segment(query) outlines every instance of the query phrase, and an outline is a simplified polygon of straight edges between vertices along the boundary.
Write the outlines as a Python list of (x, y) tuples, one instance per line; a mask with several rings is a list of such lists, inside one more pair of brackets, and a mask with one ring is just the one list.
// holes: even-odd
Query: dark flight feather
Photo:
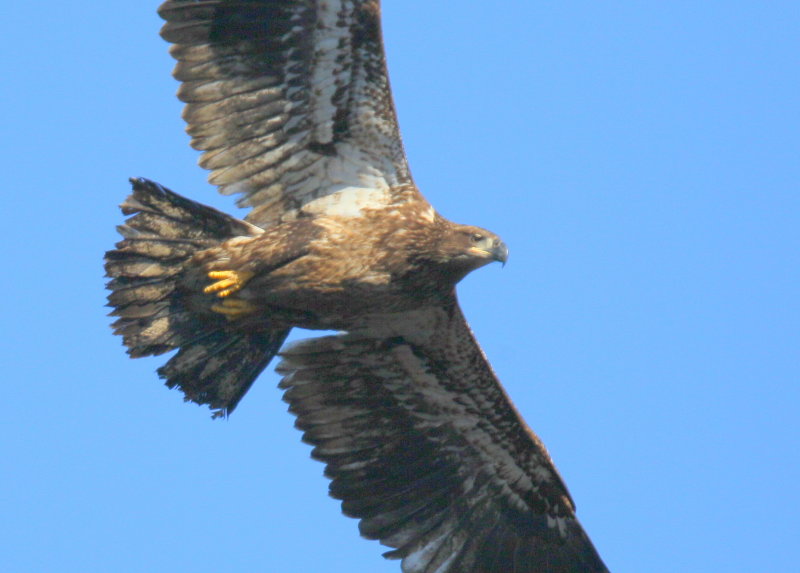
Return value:
[[(325, 463), (332, 496), (341, 499), (344, 513), (360, 519), (361, 534), (395, 548), (386, 556), (403, 559), (404, 572), (440, 571), (575, 572), (607, 571), (575, 517), (573, 503), (545, 449), (502, 395), (467, 407), (458, 404), (465, 388), (500, 386), (489, 370), (471, 370), (464, 378), (452, 379), (458, 368), (442, 362), (448, 354), (465, 363), (470, 353), (481, 353), (457, 311), (451, 318), (442, 320), (425, 342), (412, 343), (396, 338), (389, 340), (354, 334), (300, 341), (284, 349), (278, 371), (284, 376), (281, 387), (306, 441), (315, 446), (311, 456)], [(513, 417), (516, 423), (484, 424), (484, 419), (507, 420)], [(509, 452), (526, 452), (521, 456), (509, 457)]]

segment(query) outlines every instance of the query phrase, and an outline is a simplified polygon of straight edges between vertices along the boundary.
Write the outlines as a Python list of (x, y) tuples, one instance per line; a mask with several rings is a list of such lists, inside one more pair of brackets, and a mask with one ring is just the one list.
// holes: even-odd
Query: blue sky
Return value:
[[(511, 248), (510, 264), (485, 268), (467, 278), (458, 290), (467, 316), (516, 405), (548, 446), (577, 503), (579, 517), (613, 572), (796, 572), (800, 421), (800, 192), (799, 4), (792, 2), (587, 2), (435, 3), (423, 0), (393, 0), (383, 7), (392, 84), (411, 165), (419, 187), (444, 216), (496, 230)], [(342, 516), (281, 398), (270, 367), (228, 421), (218, 421), (162, 386), (153, 372), (163, 359), (128, 360), (105, 315), (101, 254), (113, 244), (129, 176), (147, 176), (191, 197), (234, 213), (233, 200), (215, 194), (188, 145), (154, 2), (70, 3), (17, 3), (2, 21), (2, 151), (4, 280), (2, 345), (5, 411), (0, 418), (0, 563), (13, 572), (399, 571), (398, 564), (381, 560), (379, 544), (359, 539), (355, 521)]]

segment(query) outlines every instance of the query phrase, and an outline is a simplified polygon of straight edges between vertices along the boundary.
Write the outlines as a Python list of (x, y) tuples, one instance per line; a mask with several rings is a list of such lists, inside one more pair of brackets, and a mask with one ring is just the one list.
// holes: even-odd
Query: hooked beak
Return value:
[(507, 246), (501, 240), (497, 240), (493, 246), (490, 252), (494, 260), (500, 262), (504, 267), (507, 261), (509, 253)]
[(485, 264), (491, 261), (496, 261), (501, 262), (504, 267), (508, 257), (508, 247), (500, 240), (498, 239), (494, 241), (489, 249), (473, 247), (469, 250), (476, 255), (484, 259), (491, 259), (484, 264)]

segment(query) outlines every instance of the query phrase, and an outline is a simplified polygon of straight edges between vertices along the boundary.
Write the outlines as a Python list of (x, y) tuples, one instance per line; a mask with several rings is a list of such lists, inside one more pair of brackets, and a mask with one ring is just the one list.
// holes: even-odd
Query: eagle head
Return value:
[(464, 225), (450, 224), (442, 234), (436, 248), (436, 262), (441, 265), (455, 278), (456, 282), (460, 280), (470, 272), (496, 260), (504, 265), (508, 257), (508, 249), (503, 241), (495, 234), (479, 227)]

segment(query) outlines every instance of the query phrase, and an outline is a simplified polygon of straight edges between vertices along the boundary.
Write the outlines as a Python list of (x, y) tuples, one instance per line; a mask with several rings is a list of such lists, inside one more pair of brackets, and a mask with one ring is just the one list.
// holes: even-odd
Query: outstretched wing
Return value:
[(342, 500), (344, 513), (360, 519), (361, 534), (395, 548), (385, 556), (403, 559), (404, 573), (490, 572), (525, 573), (603, 572), (607, 570), (574, 514), (574, 505), (544, 446), (522, 420), (497, 380), (454, 301), (451, 309), (428, 311), (429, 316), (403, 317), (404, 321), (417, 324), (413, 332), (397, 324), (393, 336), (374, 338), (352, 334), (302, 341), (283, 351), (283, 360), (278, 368), (287, 400), (306, 441), (314, 445), (313, 456), (327, 464), (326, 475), (332, 479), (331, 495)]
[(262, 227), (297, 216), (298, 209), (357, 217), (365, 207), (379, 207), (419, 197), (411, 180), (399, 132), (387, 74), (380, 23), (379, 0), (167, 0), (158, 11), (166, 21), (160, 35), (172, 44), (171, 53), (178, 61), (173, 74), (182, 83), (177, 95), (187, 104), (183, 113), (195, 148), (204, 152), (199, 164), (212, 171), (209, 179), (225, 194), (244, 193), (239, 205), (254, 207), (246, 219)]

